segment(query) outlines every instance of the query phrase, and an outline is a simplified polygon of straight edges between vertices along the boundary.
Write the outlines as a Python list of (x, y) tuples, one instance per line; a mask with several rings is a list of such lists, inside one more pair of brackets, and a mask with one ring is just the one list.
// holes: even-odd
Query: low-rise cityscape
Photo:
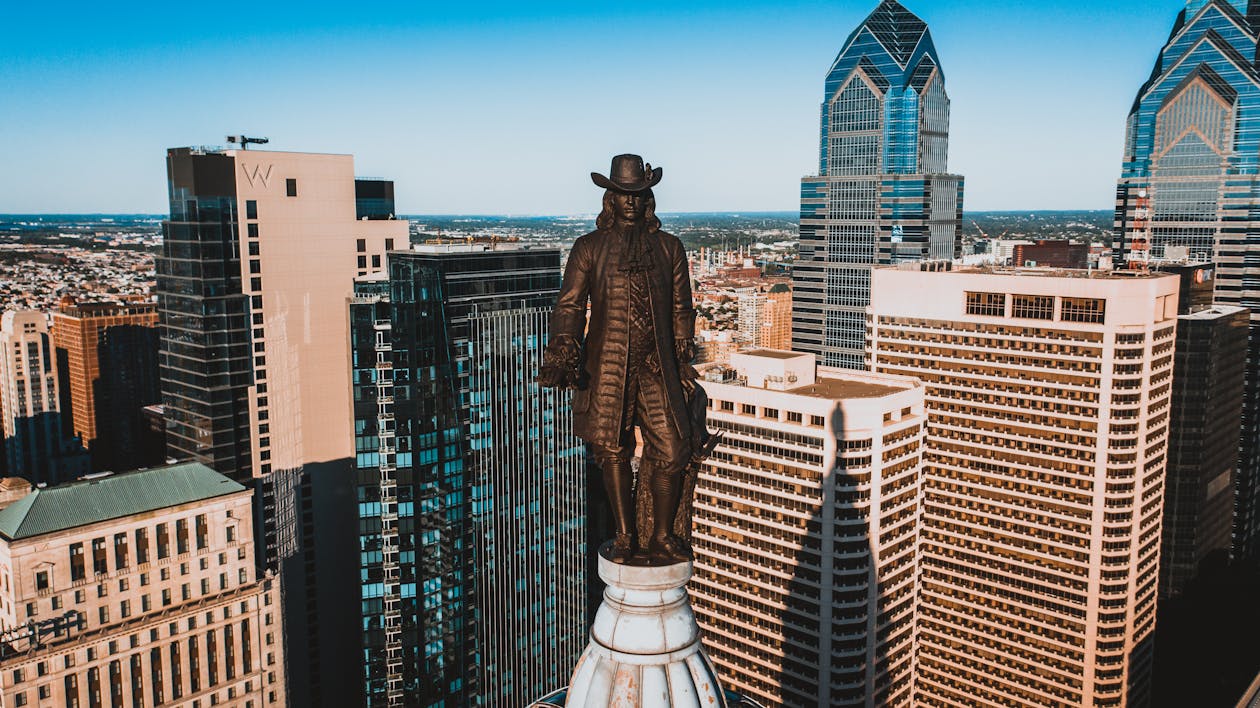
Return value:
[(781, 184), (799, 211), (688, 212), (664, 199), (662, 170), (634, 154), (617, 154), (584, 213), (544, 215), (457, 214), (401, 181), (356, 175), (356, 156), (311, 143), (302, 151), (269, 150), (267, 137), (227, 136), (221, 147), (175, 122), (183, 144), (137, 153), (165, 169), (164, 214), (0, 214), (0, 706), (245, 706), (741, 707), (1260, 706), (1260, 300), (1252, 268), (1260, 253), (1260, 0), (1189, 0), (1170, 17), (1168, 41), (1142, 50), (1155, 64), (1126, 114), (1104, 118), (1126, 132), (1101, 210), (968, 210), (994, 182), (955, 173), (957, 113), (950, 97), (958, 36), (935, 36), (924, 18), (946, 10), (874, 0), (825, 47), (831, 63), (796, 68), (815, 82), (802, 110), (814, 127), (799, 179)]

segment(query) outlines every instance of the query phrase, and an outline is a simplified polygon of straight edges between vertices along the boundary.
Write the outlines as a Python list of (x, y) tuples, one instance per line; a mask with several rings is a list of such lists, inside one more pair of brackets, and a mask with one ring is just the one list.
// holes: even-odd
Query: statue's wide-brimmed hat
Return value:
[(624, 154), (613, 157), (608, 177), (592, 171), (591, 176), (594, 183), (602, 188), (628, 193), (640, 192), (651, 188), (660, 182), (663, 171), (660, 167), (652, 168), (649, 162), (647, 166), (639, 155)]

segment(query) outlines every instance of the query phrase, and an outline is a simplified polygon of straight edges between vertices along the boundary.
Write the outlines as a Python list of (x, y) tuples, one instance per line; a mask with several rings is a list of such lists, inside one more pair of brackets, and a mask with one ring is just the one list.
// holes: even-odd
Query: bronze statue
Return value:
[[(665, 564), (689, 559), (690, 500), (681, 498), (695, 483), (683, 477), (690, 464), (712, 448), (704, 427), (702, 390), (695, 384), (694, 312), (687, 259), (679, 239), (661, 230), (652, 189), (662, 178), (662, 169), (645, 166), (639, 155), (614, 156), (608, 178), (592, 172), (592, 180), (606, 191), (594, 231), (579, 238), (572, 247), (551, 324), (551, 336), (538, 379), (545, 386), (574, 388), (574, 432), (585, 441), (602, 472), (616, 533), (607, 557), (619, 564), (642, 559)], [(632, 466), (636, 426), (643, 441), (637, 484)], [(640, 499), (636, 519), (635, 487)]]

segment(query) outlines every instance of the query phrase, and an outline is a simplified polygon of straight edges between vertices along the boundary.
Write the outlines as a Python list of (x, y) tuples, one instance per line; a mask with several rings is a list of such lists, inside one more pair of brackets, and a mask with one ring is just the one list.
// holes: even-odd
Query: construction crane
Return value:
[(260, 145), (269, 143), (269, 139), (264, 137), (250, 137), (243, 135), (230, 135), (225, 137), (228, 144), (239, 144), (243, 150), (248, 150), (249, 145), (253, 144)]

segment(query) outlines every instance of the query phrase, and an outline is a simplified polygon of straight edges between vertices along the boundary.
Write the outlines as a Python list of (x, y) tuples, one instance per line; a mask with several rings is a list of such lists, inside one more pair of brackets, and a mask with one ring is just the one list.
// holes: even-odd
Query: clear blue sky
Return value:
[[(5, 7), (0, 40), (0, 212), (166, 212), (164, 149), (174, 146), (221, 143), (229, 132), (268, 136), (277, 150), (353, 153), (358, 174), (395, 179), (401, 213), (590, 213), (600, 194), (586, 176), (619, 152), (639, 152), (666, 171), (657, 193), (661, 211), (796, 210), (800, 177), (816, 170), (818, 108), (826, 71), (847, 35), (875, 6), (875, 0), (749, 2), (701, 0), (682, 7), (666, 2), (366, 2), (251, 3), (219, 2), (109, 3), (13, 2)], [(949, 169), (966, 177), (966, 209), (1105, 209), (1111, 207), (1127, 111), (1183, 3), (1178, 0), (1116, 0), (1106, 3), (1057, 0), (904, 0), (907, 7), (927, 21), (939, 50), (952, 103)]]

